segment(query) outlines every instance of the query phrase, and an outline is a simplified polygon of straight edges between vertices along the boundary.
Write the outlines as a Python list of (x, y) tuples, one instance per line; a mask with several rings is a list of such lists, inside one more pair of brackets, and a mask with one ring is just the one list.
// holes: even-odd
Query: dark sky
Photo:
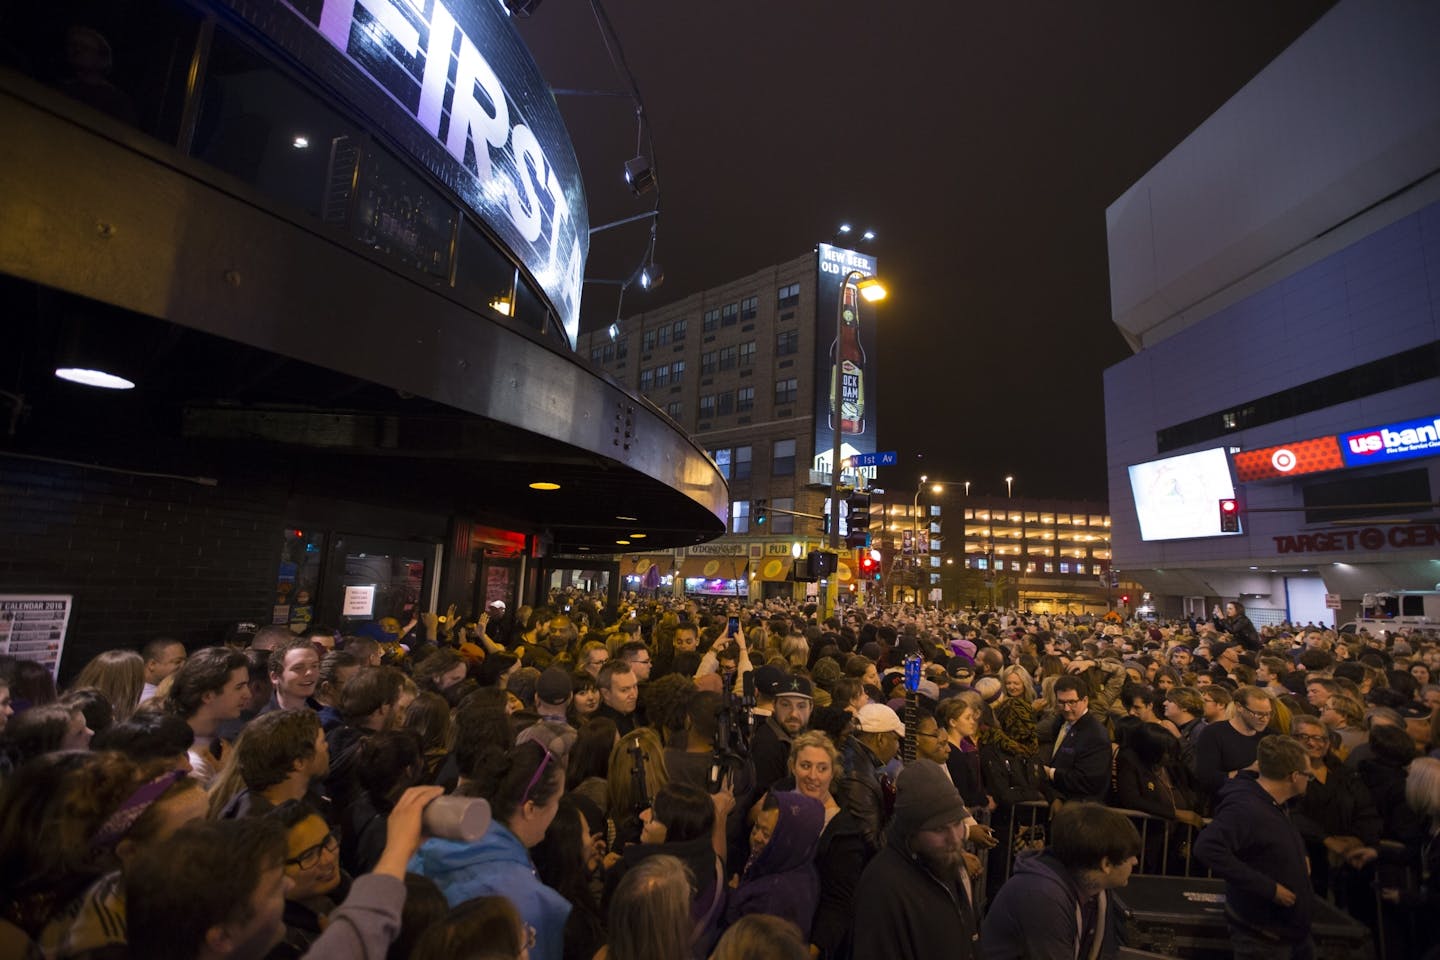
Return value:
[[(1332, 5), (1331, 0), (1222, 0), (1200, 3), (932, 0), (905, 4), (826, 0), (607, 0), (607, 9), (644, 97), (663, 191), (658, 253), (667, 278), (652, 302), (665, 303), (812, 249), (843, 220), (877, 231), (876, 254), (892, 295), (882, 307), (877, 385), (880, 447), (900, 451), (904, 467), (882, 470), (879, 484), (911, 488), (919, 473), (972, 482), (972, 493), (1004, 493), (1004, 475), (1014, 474), (1016, 495), (1106, 498), (1102, 371), (1130, 354), (1110, 319), (1104, 209)], [(592, 224), (608, 222), (649, 208), (626, 192), (620, 170), (636, 144), (633, 109), (622, 99), (565, 97), (560, 100), (585, 173)], [(520, 29), (554, 88), (618, 88), (586, 0), (548, 0)], [(648, 226), (604, 232), (593, 243), (586, 276), (623, 277), (638, 263)], [(614, 319), (615, 297), (607, 288), (587, 287), (582, 326), (592, 330)], [(632, 291), (625, 313), (644, 308)]]

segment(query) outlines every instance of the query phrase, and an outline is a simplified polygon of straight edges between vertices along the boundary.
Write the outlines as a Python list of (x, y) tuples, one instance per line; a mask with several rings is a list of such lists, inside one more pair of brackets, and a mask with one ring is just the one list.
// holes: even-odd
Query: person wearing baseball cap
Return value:
[(561, 668), (552, 666), (543, 671), (536, 681), (535, 692), (536, 711), (541, 719), (559, 724), (568, 724), (567, 709), (572, 699), (573, 689), (573, 682), (569, 673)]
[(845, 773), (836, 786), (837, 798), (842, 808), (851, 812), (863, 825), (867, 840), (875, 849), (880, 846), (886, 820), (884, 798), (884, 768), (897, 756), (905, 731), (904, 724), (894, 710), (885, 704), (871, 703), (860, 708), (855, 715), (854, 732), (846, 741), (842, 758)]
[(813, 703), (813, 688), (810, 680), (802, 676), (785, 674), (773, 668), (762, 668), (757, 674), (757, 692), (764, 685), (763, 692), (773, 700), (772, 714), (758, 722), (750, 746), (751, 758), (754, 765), (758, 784), (766, 789), (778, 780), (787, 776), (790, 748), (794, 738), (808, 729)]
[[(968, 811), (943, 769), (932, 760), (920, 759), (909, 763), (897, 778), (895, 808), (883, 848), (866, 867), (857, 886), (855, 896), (854, 954), (858, 957), (956, 957), (966, 960), (980, 958), (979, 921), (965, 875), (963, 849)], [(876, 725), (888, 724), (890, 719), (872, 713)]]

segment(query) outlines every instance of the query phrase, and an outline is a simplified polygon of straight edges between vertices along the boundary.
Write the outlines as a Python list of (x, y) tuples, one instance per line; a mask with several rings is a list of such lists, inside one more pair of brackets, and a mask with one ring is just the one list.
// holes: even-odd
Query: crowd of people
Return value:
[(552, 595), (543, 606), (358, 625), (353, 631), (238, 628), (217, 645), (193, 649), (165, 637), (93, 657), (61, 692), (40, 664), (0, 657), (0, 957), (118, 960), (313, 958), (504, 960), (784, 960), (909, 957), (1059, 958), (1115, 956), (1122, 938), (1114, 893), (1136, 872), (1212, 875), (1224, 881), (1229, 934), (1236, 957), (1311, 957), (1316, 903), (1326, 899), (1372, 930), (1391, 957), (1428, 955), (1440, 941), (1440, 641), (1426, 634), (1344, 635), (1311, 626), (1254, 626), (1237, 603), (1203, 621), (1146, 622), (1001, 610), (939, 611), (901, 605), (851, 608), (822, 621), (812, 604), (633, 597), (613, 608), (581, 595)]

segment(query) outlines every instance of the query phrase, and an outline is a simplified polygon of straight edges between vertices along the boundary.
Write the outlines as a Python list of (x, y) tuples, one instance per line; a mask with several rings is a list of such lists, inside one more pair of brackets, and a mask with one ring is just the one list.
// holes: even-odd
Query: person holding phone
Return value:
[(754, 669), (749, 657), (744, 632), (740, 629), (739, 618), (732, 614), (728, 619), (725, 632), (717, 639), (703, 656), (694, 678), (698, 681), (709, 675), (726, 672), (720, 668), (721, 652), (734, 649), (735, 663), (733, 689), (737, 694), (743, 692), (743, 677)]

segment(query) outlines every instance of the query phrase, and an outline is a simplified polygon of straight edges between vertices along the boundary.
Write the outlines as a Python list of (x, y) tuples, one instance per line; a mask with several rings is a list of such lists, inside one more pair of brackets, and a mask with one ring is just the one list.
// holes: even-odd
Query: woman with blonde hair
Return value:
[[(663, 746), (657, 733), (649, 727), (640, 727), (618, 739), (610, 753), (608, 768), (608, 814), (617, 826), (618, 838), (622, 844), (638, 841), (640, 833), (639, 813), (645, 807), (644, 801), (653, 799), (658, 791), (670, 781), (663, 755)], [(638, 793), (637, 759), (644, 772), (644, 781), (647, 797), (641, 798)]]
[(85, 665), (73, 685), (75, 689), (93, 687), (103, 695), (111, 706), (115, 723), (127, 721), (138, 705), (145, 682), (144, 675), (144, 661), (140, 654), (130, 650), (118, 649), (103, 652), (94, 657)]

